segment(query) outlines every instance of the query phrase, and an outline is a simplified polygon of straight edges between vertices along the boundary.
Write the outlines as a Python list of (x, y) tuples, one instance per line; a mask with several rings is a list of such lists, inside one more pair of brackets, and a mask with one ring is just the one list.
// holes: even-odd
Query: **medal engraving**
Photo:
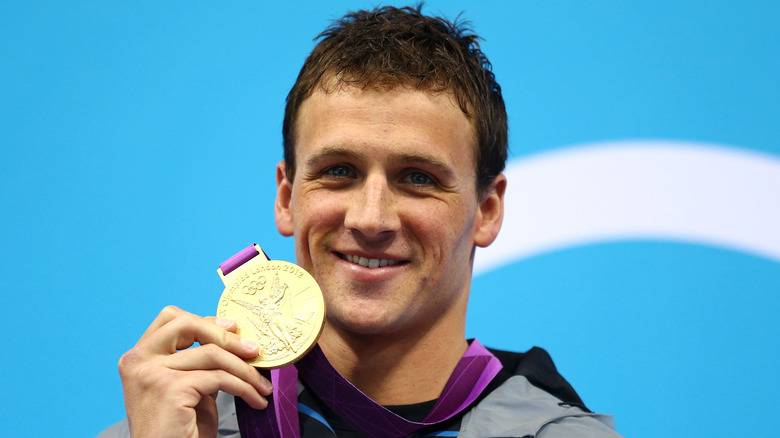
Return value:
[(315, 344), (322, 330), (325, 313), (324, 301), (319, 287), (310, 274), (295, 264), (282, 261), (270, 261), (250, 265), (228, 284), (220, 299), (217, 310), (217, 316), (236, 320), (238, 325), (237, 335), (255, 341), (261, 346), (259, 356), (246, 362), (256, 367), (267, 369), (282, 367), (294, 362), (307, 353)]

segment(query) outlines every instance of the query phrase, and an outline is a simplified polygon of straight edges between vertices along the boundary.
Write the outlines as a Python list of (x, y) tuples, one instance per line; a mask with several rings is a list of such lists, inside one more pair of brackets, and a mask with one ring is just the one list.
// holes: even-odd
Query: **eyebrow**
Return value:
[(321, 149), (321, 150), (307, 158), (305, 165), (309, 167), (316, 167), (319, 162), (335, 158), (344, 158), (359, 159), (359, 154), (355, 153), (354, 150), (347, 148), (335, 146), (328, 146)]
[(429, 154), (424, 153), (419, 153), (412, 154), (402, 153), (391, 153), (390, 160), (395, 163), (407, 163), (418, 164), (435, 169), (435, 172), (447, 178), (454, 178), (455, 176), (452, 167), (443, 162), (436, 157)]
[[(402, 163), (418, 164), (435, 169), (436, 172), (448, 178), (454, 178), (455, 174), (452, 167), (443, 162), (435, 156), (423, 152), (415, 153), (392, 152), (389, 156), (390, 162), (395, 164)], [(337, 146), (329, 146), (323, 148), (319, 151), (308, 158), (305, 163), (308, 166), (316, 167), (319, 162), (335, 158), (343, 158), (361, 161), (361, 154), (356, 152), (354, 148), (349, 148)]]

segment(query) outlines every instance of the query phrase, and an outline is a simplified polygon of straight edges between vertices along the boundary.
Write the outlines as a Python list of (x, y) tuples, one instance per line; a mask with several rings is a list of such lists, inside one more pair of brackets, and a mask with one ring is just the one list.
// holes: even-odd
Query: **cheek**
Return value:
[(298, 201), (295, 206), (296, 217), (300, 219), (295, 221), (296, 241), (305, 241), (317, 238), (317, 234), (322, 230), (332, 230), (333, 226), (339, 224), (344, 213), (342, 208), (343, 202), (332, 194), (327, 196), (319, 196), (315, 193), (306, 193), (306, 196), (299, 196)]
[(450, 251), (457, 250), (462, 250), (464, 245), (471, 247), (470, 237), (474, 221), (473, 212), (466, 206), (459, 204), (455, 205), (440, 203), (435, 205), (421, 206), (408, 210), (406, 216), (406, 224), (421, 243), (425, 251), (431, 251), (442, 252), (435, 257), (449, 258), (453, 256)]
[(469, 231), (474, 221), (474, 209), (472, 205), (464, 204), (460, 202), (455, 203), (440, 205), (435, 211), (431, 212), (431, 218), (430, 222), (438, 228), (440, 233), (447, 231), (453, 236), (459, 236)]

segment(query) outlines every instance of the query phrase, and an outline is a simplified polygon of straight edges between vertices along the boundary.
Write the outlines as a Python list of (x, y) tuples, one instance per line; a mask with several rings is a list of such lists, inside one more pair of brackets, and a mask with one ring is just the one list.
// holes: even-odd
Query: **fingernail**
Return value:
[(262, 382), (265, 388), (270, 392), (274, 391), (273, 390), (273, 386), (269, 380), (263, 376), (261, 376), (262, 378)]
[(241, 338), (241, 343), (246, 349), (251, 350), (258, 349), (258, 347), (259, 347), (257, 343), (251, 340), (243, 338)]
[(235, 321), (231, 319), (221, 318), (216, 318), (214, 321), (216, 325), (226, 329), (230, 328), (234, 322)]

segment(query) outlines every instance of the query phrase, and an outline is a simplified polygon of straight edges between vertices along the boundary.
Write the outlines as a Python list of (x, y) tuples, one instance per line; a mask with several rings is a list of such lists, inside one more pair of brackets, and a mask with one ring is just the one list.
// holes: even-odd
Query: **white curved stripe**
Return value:
[(475, 274), (499, 267), (520, 259), (558, 249), (596, 242), (633, 239), (672, 240), (718, 246), (755, 254), (780, 262), (780, 158), (734, 148), (694, 143), (659, 141), (625, 141), (582, 145), (509, 162), (506, 172), (508, 180), (504, 222), (498, 239), (490, 247), (478, 250), (475, 262)]

